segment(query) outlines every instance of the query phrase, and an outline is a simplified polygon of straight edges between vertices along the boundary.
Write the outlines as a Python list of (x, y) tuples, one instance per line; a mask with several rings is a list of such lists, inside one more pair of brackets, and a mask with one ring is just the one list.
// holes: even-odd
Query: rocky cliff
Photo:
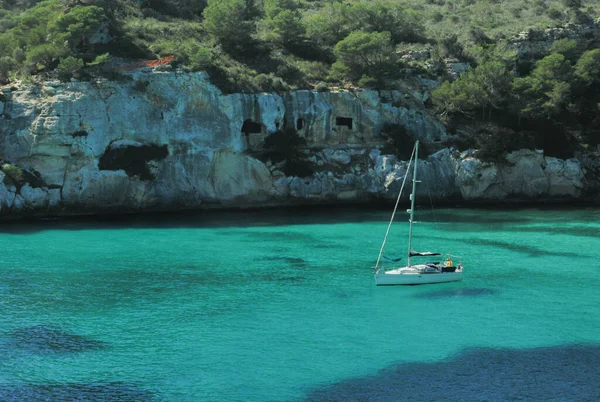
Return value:
[[(509, 156), (509, 164), (498, 166), (481, 162), (469, 152), (460, 153), (440, 146), (447, 136), (443, 125), (429, 116), (422, 104), (429, 95), (428, 82), (422, 81), (398, 91), (298, 91), (281, 94), (223, 94), (201, 73), (186, 73), (145, 69), (126, 73), (120, 81), (97, 80), (90, 82), (47, 82), (43, 85), (25, 85), (2, 89), (0, 96), (0, 157), (2, 164), (0, 175), (0, 217), (9, 217), (210, 207), (237, 207), (319, 203), (358, 202), (396, 197), (408, 164), (387, 153), (381, 130), (385, 123), (400, 124), (418, 139), (442, 149), (422, 162), (420, 171), (428, 186), (420, 188), (436, 199), (476, 201), (578, 199), (589, 185), (581, 161), (545, 157), (542, 151), (519, 151)], [(280, 164), (260, 160), (268, 135), (285, 128), (294, 128), (306, 144), (300, 150), (315, 172), (304, 178), (284, 175)]]

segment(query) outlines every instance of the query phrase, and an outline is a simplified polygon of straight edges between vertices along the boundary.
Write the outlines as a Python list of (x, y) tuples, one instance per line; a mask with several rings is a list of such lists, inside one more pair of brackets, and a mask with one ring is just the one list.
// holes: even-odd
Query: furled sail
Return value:
[(411, 249), (409, 255), (410, 257), (419, 256), (437, 256), (441, 255), (441, 253), (429, 252), (430, 251), (424, 252), (418, 252), (413, 249)]

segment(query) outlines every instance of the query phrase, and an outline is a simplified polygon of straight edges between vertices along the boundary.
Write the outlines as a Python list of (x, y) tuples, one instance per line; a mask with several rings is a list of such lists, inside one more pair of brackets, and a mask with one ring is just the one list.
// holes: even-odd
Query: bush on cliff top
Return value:
[[(343, 83), (356, 85), (364, 77), (363, 83), (378, 87), (394, 85), (383, 78), (393, 78), (399, 71), (393, 48), (407, 43), (428, 42), (438, 49), (433, 52), (444, 57), (464, 57), (474, 48), (513, 35), (528, 28), (544, 28), (580, 18), (574, 14), (596, 15), (600, 0), (589, 0), (585, 4), (565, 3), (561, 0), (548, 0), (541, 2), (470, 0), (459, 3), (454, 0), (352, 0), (344, 2), (321, 0), (154, 0), (143, 1), (123, 0), (95, 0), (82, 3), (75, 0), (0, 0), (0, 53), (11, 60), (4, 63), (4, 81), (22, 74), (34, 74), (55, 70), (60, 58), (73, 57), (88, 63), (107, 51), (112, 55), (134, 58), (176, 54), (177, 63), (195, 70), (212, 70), (213, 75), (240, 85), (236, 90), (252, 91), (262, 88), (241, 78), (237, 64), (243, 65), (248, 74), (271, 76), (280, 79), (292, 88), (310, 87), (310, 83), (334, 79)], [(110, 28), (112, 40), (109, 44), (90, 43), (89, 39), (102, 24)], [(549, 8), (565, 17), (546, 16)], [(362, 42), (369, 44), (367, 53), (359, 51)], [(315, 69), (314, 62), (324, 63)]]

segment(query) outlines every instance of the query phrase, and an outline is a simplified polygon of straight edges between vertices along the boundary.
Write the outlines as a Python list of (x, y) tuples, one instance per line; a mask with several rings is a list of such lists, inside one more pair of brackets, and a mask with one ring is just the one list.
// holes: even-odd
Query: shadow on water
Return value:
[(425, 237), (421, 236), (414, 236), (417, 238), (423, 238), (429, 240), (439, 240), (444, 242), (453, 241), (472, 245), (489, 246), (499, 248), (510, 251), (522, 253), (532, 257), (543, 256), (571, 257), (584, 258), (592, 258), (592, 257), (579, 253), (563, 251), (550, 251), (532, 246), (495, 240), (460, 237), (452, 237), (430, 236)]
[(486, 288), (465, 288), (463, 289), (452, 289), (430, 292), (416, 294), (415, 297), (420, 298), (431, 299), (435, 299), (457, 297), (475, 297), (482, 296), (495, 295), (499, 293), (495, 290)]
[(536, 247), (525, 245), (515, 244), (501, 241), (482, 239), (474, 239), (464, 239), (464, 242), (471, 244), (495, 247), (526, 254), (533, 257), (545, 255), (546, 256), (568, 257), (589, 258), (591, 257), (572, 252), (552, 251), (544, 250)]
[(147, 213), (124, 215), (96, 215), (77, 217), (66, 217), (42, 220), (30, 220), (15, 222), (0, 222), (0, 233), (13, 234), (29, 234), (47, 230), (94, 230), (126, 228), (149, 229), (192, 228), (217, 228), (272, 227), (296, 225), (348, 223), (356, 223), (376, 221), (385, 222), (389, 217), (390, 211), (376, 208), (367, 209), (354, 206), (320, 206), (318, 207), (286, 207), (270, 209), (224, 210), (217, 211), (209, 210), (196, 210), (173, 212)]
[(39, 384), (0, 385), (0, 400), (4, 402), (20, 402), (27, 401), (31, 402), (42, 401), (101, 401), (105, 402), (112, 401), (156, 401), (160, 400), (156, 392), (140, 388), (134, 385), (120, 382), (108, 382), (106, 383), (76, 384)]
[(106, 349), (109, 345), (105, 342), (87, 338), (83, 336), (68, 332), (57, 326), (37, 325), (32, 327), (22, 328), (14, 331), (8, 334), (6, 342), (3, 346), (8, 349), (15, 349), (25, 351), (29, 353), (42, 354), (54, 353), (59, 354), (76, 353), (81, 352)]
[(219, 232), (216, 234), (223, 236), (237, 236), (244, 235), (248, 237), (248, 241), (271, 241), (276, 240), (295, 241), (316, 242), (315, 238), (309, 234), (286, 231), (277, 232), (279, 231), (267, 232), (253, 232), (249, 231), (247, 232), (233, 231), (231, 232)]
[(515, 231), (520, 232), (536, 233), (540, 233), (552, 235), (565, 235), (583, 237), (600, 238), (600, 228), (596, 227), (569, 227), (553, 226), (551, 227), (529, 227), (515, 228)]
[[(88, 215), (76, 217), (55, 217), (15, 221), (0, 222), (0, 233), (15, 234), (28, 234), (48, 230), (72, 230), (133, 228), (144, 229), (199, 228), (218, 228), (271, 227), (295, 225), (376, 222), (386, 223), (389, 219), (393, 206), (393, 199), (385, 202), (375, 202), (368, 205), (339, 205), (299, 206), (230, 210), (196, 210), (149, 212), (134, 214), (110, 215)], [(587, 218), (600, 214), (595, 207), (584, 211), (580, 208), (566, 207), (537, 207), (533, 208), (485, 206), (470, 208), (442, 208), (432, 211), (429, 204), (419, 209), (419, 220), (424, 222), (463, 223), (481, 225), (502, 225), (517, 222), (521, 225), (536, 221), (540, 213), (552, 211), (562, 212), (577, 211), (584, 213)], [(552, 223), (556, 221), (556, 214), (547, 215)], [(563, 214), (563, 219), (568, 221), (568, 217)]]
[(462, 223), (488, 226), (501, 225), (518, 222), (520, 224), (528, 223), (532, 220), (519, 215), (520, 211), (514, 211), (514, 214), (502, 213), (507, 211), (496, 209), (489, 209), (476, 210), (465, 210), (458, 209), (450, 210), (447, 209), (435, 211), (428, 210), (424, 211), (419, 210), (418, 215), (418, 221), (424, 222), (451, 223)]
[(299, 268), (303, 268), (308, 266), (307, 262), (304, 259), (296, 257), (278, 256), (272, 256), (268, 257), (258, 258), (257, 261), (267, 261), (282, 262), (288, 265)]
[(395, 365), (371, 376), (346, 380), (311, 391), (307, 396), (306, 401), (431, 401), (439, 400), (460, 401), (476, 401), (536, 400), (595, 401), (600, 400), (600, 388), (597, 384), (600, 374), (600, 346), (560, 346), (525, 350), (487, 349), (478, 349), (466, 351), (449, 360), (432, 363), (411, 363)]

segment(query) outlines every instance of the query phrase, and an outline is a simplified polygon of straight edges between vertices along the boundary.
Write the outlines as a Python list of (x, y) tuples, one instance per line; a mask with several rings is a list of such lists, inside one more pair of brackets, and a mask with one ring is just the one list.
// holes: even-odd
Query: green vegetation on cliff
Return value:
[[(526, 31), (526, 41), (545, 41), (545, 28), (590, 25), (598, 15), (599, 0), (207, 0), (0, 0), (0, 84), (30, 77), (69, 79), (97, 74), (118, 73), (119, 64), (173, 55), (173, 65), (192, 71), (206, 71), (213, 82), (225, 91), (279, 91), (298, 88), (325, 89), (329, 86), (359, 86), (396, 89), (398, 79), (417, 76), (442, 77), (443, 82), (428, 104), (453, 128), (479, 125), (480, 138), (496, 137), (515, 130), (531, 132), (534, 145), (551, 141), (561, 150), (569, 149), (564, 133), (576, 131), (580, 142), (595, 144), (598, 124), (596, 105), (599, 91), (600, 53), (597, 33), (560, 41), (528, 58), (519, 53), (517, 35)], [(469, 70), (460, 76), (452, 72), (448, 65), (459, 62), (469, 63)]]
[[(439, 76), (444, 58), (451, 57), (478, 63), (487, 57), (490, 45), (502, 43), (523, 31), (547, 28), (567, 23), (589, 23), (596, 15), (600, 0), (558, 0), (299, 0), (0, 0), (0, 80), (7, 81), (29, 75), (52, 72), (63, 62), (63, 76), (70, 71), (79, 71), (104, 54), (127, 59), (148, 59), (175, 54), (175, 63), (192, 70), (208, 70), (214, 79), (230, 90), (253, 90), (309, 87), (321, 81), (357, 85), (362, 80), (372, 86), (393, 86), (396, 77), (416, 71)], [(424, 48), (430, 54), (420, 61), (399, 57)], [(76, 60), (62, 61), (70, 56)]]

